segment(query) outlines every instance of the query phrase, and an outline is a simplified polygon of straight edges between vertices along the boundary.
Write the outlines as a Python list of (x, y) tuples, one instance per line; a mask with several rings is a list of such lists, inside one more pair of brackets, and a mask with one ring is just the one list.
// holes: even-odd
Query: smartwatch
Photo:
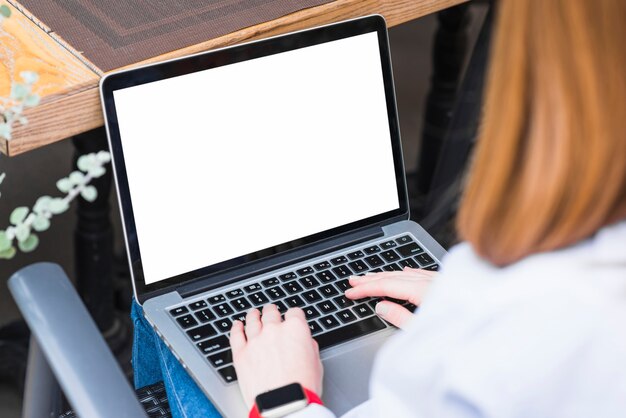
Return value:
[(249, 418), (280, 418), (305, 408), (311, 403), (315, 403), (322, 404), (321, 399), (313, 392), (304, 388), (298, 383), (294, 383), (263, 393), (256, 397), (255, 404), (249, 414)]

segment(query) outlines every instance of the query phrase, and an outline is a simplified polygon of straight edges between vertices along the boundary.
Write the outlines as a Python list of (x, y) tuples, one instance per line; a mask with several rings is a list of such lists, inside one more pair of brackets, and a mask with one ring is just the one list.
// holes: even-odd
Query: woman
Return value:
[[(371, 382), (370, 400), (348, 413), (346, 417), (626, 417), (626, 46), (626, 3), (622, 0), (501, 0), (495, 35), (482, 130), (458, 217), (458, 230), (463, 242), (450, 251), (436, 280), (430, 272), (410, 269), (351, 278), (347, 297), (388, 296), (421, 305), (416, 317), (392, 302), (380, 302), (375, 309), (380, 316), (404, 329), (386, 345), (377, 358)], [(290, 310), (283, 321), (273, 305), (264, 308), (262, 319), (256, 309), (248, 314), (245, 329), (241, 321), (232, 325), (231, 344), (243, 398), (251, 407), (257, 394), (295, 382), (320, 395), (322, 369), (316, 344), (312, 340), (301, 310)], [(289, 417), (334, 417), (333, 413), (319, 404), (312, 404)]]

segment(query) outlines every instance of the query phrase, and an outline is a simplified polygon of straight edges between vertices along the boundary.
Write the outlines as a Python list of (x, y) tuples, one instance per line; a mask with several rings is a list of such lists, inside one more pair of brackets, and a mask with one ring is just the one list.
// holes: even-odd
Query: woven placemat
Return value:
[(107, 71), (131, 64), (174, 50), (195, 44), (304, 9), (331, 2), (333, 0), (19, 0), (22, 4), (37, 18), (103, 71)]

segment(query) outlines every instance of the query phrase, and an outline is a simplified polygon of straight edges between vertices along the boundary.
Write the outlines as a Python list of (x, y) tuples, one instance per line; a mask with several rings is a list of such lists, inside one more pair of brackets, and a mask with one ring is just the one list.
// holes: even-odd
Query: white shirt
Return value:
[[(408, 327), (394, 336), (378, 354), (370, 384), (370, 400), (348, 412), (344, 418), (372, 417), (477, 418), (598, 418), (626, 417), (626, 221), (600, 230), (594, 237), (562, 250), (533, 255), (505, 268), (497, 268), (479, 258), (468, 244), (463, 243), (452, 248), (443, 261), (443, 268)], [(328, 418), (336, 416), (324, 406), (312, 405), (289, 418)]]

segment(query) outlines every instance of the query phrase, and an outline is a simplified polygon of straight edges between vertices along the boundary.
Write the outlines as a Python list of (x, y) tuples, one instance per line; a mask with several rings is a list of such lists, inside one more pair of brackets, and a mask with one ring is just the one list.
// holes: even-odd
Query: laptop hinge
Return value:
[(180, 286), (177, 290), (181, 297), (186, 298), (220, 287), (252, 277), (257, 276), (314, 258), (374, 239), (382, 237), (384, 233), (381, 227), (376, 227), (353, 233), (340, 239), (334, 238), (286, 252), (280, 255), (254, 262), (247, 266), (242, 266), (198, 279), (193, 282)]

